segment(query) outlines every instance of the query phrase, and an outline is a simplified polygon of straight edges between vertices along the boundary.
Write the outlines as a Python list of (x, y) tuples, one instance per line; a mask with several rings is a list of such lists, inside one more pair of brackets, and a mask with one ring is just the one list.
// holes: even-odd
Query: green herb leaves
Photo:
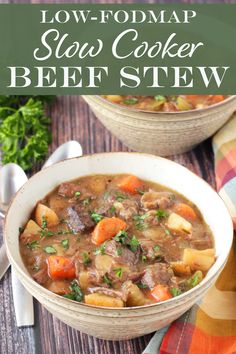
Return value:
[(175, 297), (181, 294), (181, 293), (180, 289), (173, 287), (175, 288), (171, 288), (170, 290), (170, 294), (171, 293), (173, 297)]
[(66, 251), (69, 247), (69, 240), (67, 239), (65, 239), (61, 241), (61, 244)]
[(28, 249), (32, 250), (38, 248), (39, 248), (39, 242), (37, 240), (33, 240), (33, 241), (27, 243), (26, 246)]
[(42, 98), (36, 97), (32, 98), (26, 97), (26, 100), (20, 99), (24, 96), (18, 96), (21, 98), (13, 100), (14, 96), (6, 96), (4, 100), (0, 99), (0, 104), (4, 101), (4, 107), (0, 107), (0, 118), (1, 122), (0, 127), (0, 142), (3, 153), (3, 163), (5, 164), (11, 162), (17, 163), (25, 170), (32, 168), (36, 162), (43, 160), (48, 151), (48, 144), (50, 143), (51, 137), (48, 127), (50, 123), (50, 119), (45, 116), (44, 110), (44, 106)]
[(52, 246), (47, 246), (43, 248), (44, 251), (49, 254), (53, 254), (57, 253), (57, 250)]
[(166, 211), (162, 209), (158, 209), (156, 212), (156, 214), (158, 221), (161, 221), (162, 219), (167, 217), (168, 215), (167, 211)]
[(138, 99), (134, 97), (132, 98), (131, 98), (123, 100), (123, 104), (129, 105), (133, 105), (137, 103), (138, 101)]
[(91, 216), (92, 220), (96, 223), (97, 223), (103, 219), (103, 216), (100, 214), (96, 213), (92, 213)]
[(73, 280), (71, 283), (70, 288), (71, 292), (67, 294), (63, 295), (64, 297), (69, 299), (72, 300), (80, 302), (83, 300), (83, 294), (81, 289), (79, 285), (78, 284), (77, 280)]
[[(122, 244), (123, 245), (128, 247), (131, 251), (135, 253), (140, 245), (140, 244), (136, 236), (132, 236), (132, 238), (130, 238), (126, 231), (122, 230), (117, 233), (117, 234), (114, 238), (114, 240)], [(121, 247), (121, 251), (122, 253), (122, 249)]]
[(106, 273), (103, 277), (103, 279), (104, 283), (105, 283), (110, 287), (112, 287), (112, 282), (108, 275)]
[(134, 214), (133, 219), (135, 222), (135, 226), (137, 230), (141, 231), (146, 228), (147, 225), (145, 225), (145, 220), (148, 216), (148, 214), (145, 214), (141, 215), (135, 215)]
[(91, 263), (91, 258), (90, 258), (88, 253), (86, 252), (85, 251), (82, 255), (83, 259), (83, 263), (86, 265), (89, 265), (87, 264)]

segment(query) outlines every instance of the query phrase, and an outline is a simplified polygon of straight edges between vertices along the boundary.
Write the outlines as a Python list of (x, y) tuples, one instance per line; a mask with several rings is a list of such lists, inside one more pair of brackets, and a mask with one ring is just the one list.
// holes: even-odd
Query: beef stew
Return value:
[(20, 234), (20, 250), (24, 263), (32, 277), (40, 284), (51, 291), (72, 300), (96, 306), (117, 307), (143, 306), (170, 299), (183, 293), (200, 283), (215, 261), (214, 244), (212, 234), (196, 206), (177, 193), (155, 183), (141, 180), (134, 175), (95, 175), (83, 177), (71, 182), (63, 183), (38, 203), (28, 222)]

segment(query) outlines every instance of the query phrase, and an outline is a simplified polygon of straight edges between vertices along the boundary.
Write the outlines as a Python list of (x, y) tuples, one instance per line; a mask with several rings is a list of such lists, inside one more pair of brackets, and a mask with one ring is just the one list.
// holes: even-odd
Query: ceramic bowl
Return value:
[(222, 126), (226, 123), (236, 108), (236, 96), (232, 96), (219, 103), (203, 109), (179, 112), (148, 112), (137, 110), (112, 103), (105, 99), (99, 96), (83, 96), (84, 100), (88, 103), (91, 109), (98, 119), (103, 123), (106, 128), (126, 145), (130, 148), (136, 151), (156, 154), (160, 156), (165, 156), (182, 153), (191, 149), (204, 140), (211, 136)]
[[(229, 214), (223, 202), (216, 192), (204, 181), (182, 166), (166, 159), (150, 155), (135, 153), (103, 153), (66, 160), (44, 169), (32, 177), (16, 195), (8, 211), (5, 222), (5, 241), (9, 259), (19, 278), (30, 293), (55, 316), (67, 324), (81, 331), (99, 338), (114, 340), (128, 339), (146, 334), (164, 327), (185, 312), (205, 294), (209, 288), (213, 284), (223, 268), (230, 250), (233, 234), (232, 222)], [(145, 307), (121, 308), (123, 309), (95, 307), (69, 300), (46, 290), (32, 279), (23, 263), (19, 250), (19, 228), (26, 223), (36, 203), (61, 183), (91, 174), (116, 174), (119, 173), (129, 173), (134, 174), (145, 180), (150, 180), (171, 188), (182, 194), (197, 205), (214, 235), (217, 260), (200, 284), (191, 290), (177, 297), (162, 303), (153, 304)]]

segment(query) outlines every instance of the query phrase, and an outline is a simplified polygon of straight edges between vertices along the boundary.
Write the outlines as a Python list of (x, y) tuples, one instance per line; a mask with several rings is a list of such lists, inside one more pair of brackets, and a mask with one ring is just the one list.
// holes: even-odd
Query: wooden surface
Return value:
[[(0, 317), (1, 321), (0, 330), (0, 354), (7, 354), (87, 354), (141, 354), (147, 344), (152, 336), (151, 334), (137, 339), (119, 342), (115, 342), (100, 340), (86, 335), (74, 330), (55, 318), (35, 300), (35, 326), (30, 328), (24, 328), (18, 329), (15, 325), (15, 318), (12, 300), (12, 294), (10, 276), (9, 270), (0, 285)], [(103, 127), (90, 111), (87, 105), (80, 96), (65, 96), (58, 99), (57, 100), (49, 113), (53, 118), (52, 128), (53, 132), (53, 139), (51, 150), (52, 151), (59, 145), (70, 139), (78, 140), (81, 144), (85, 154), (88, 153), (110, 151), (125, 151), (129, 150), (125, 147)], [(214, 186), (213, 158), (210, 141), (208, 141), (198, 147), (193, 151), (186, 154), (171, 157), (176, 161), (187, 167), (202, 177)]]
[[(115, 342), (100, 340), (86, 335), (74, 330), (55, 318), (43, 308), (36, 300), (34, 304), (35, 310), (35, 327), (17, 329), (15, 322), (15, 318), (12, 300), (11, 277), (9, 270), (0, 284), (0, 354), (91, 354), (141, 354), (152, 336), (151, 334), (137, 339), (119, 342)], [(109, 151), (125, 151), (129, 150), (107, 131), (103, 127), (96, 119), (80, 96), (68, 96), (59, 98), (52, 108), (49, 113), (53, 119), (52, 125), (53, 135), (53, 141), (51, 147), (51, 152), (60, 144), (70, 139), (77, 139), (81, 144), (85, 153), (89, 153)], [(214, 186), (213, 157), (210, 140), (196, 148), (195, 150), (180, 156), (173, 156), (172, 159), (180, 163), (202, 177), (208, 182)], [(2, 0), (0, 3), (14, 3), (22, 1), (12, 1)], [(23, 2), (42, 3), (46, 1), (33, 1), (25, 1)], [(119, 3), (122, 1), (105, 1), (111, 3)], [(0, 241), (2, 236), (2, 224), (1, 222), (0, 237)], [(65, 1), (47, 1), (49, 3), (55, 2), (61, 3)], [(80, 1), (89, 3), (94, 1)], [(73, 3), (79, 1), (67, 1)], [(231, 3), (235, 1), (225, 1)], [(170, 0), (165, 2), (174, 2)], [(220, 0), (214, 2), (223, 2)]]

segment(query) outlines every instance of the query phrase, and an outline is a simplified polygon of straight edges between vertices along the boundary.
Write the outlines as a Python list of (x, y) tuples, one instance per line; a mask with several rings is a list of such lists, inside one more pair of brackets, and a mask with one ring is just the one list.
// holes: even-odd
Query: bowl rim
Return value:
[[(126, 312), (144, 309), (150, 309), (154, 307), (160, 307), (165, 305), (169, 308), (175, 307), (183, 299), (189, 295), (194, 296), (195, 291), (201, 289), (205, 284), (210, 283), (216, 276), (216, 274), (221, 272), (229, 256), (230, 249), (232, 246), (234, 231), (233, 226), (233, 222), (227, 207), (222, 199), (212, 186), (199, 176), (186, 167), (172, 160), (151, 154), (135, 152), (104, 152), (100, 153), (87, 154), (77, 157), (66, 159), (44, 168), (39, 171), (28, 179), (28, 180), (17, 192), (11, 201), (5, 217), (3, 233), (4, 242), (11, 265), (21, 274), (23, 278), (27, 278), (28, 281), (33, 283), (33, 286), (37, 288), (41, 295), (49, 296), (52, 298), (48, 301), (54, 302), (53, 297), (60, 307), (68, 308), (69, 303), (88, 310), (99, 310), (107, 312)], [(231, 226), (231, 238), (230, 247), (227, 255), (224, 261), (220, 266), (218, 270), (214, 273), (206, 280), (206, 277), (195, 287), (177, 296), (161, 302), (140, 306), (117, 308), (118, 307), (105, 307), (90, 305), (65, 298), (62, 296), (54, 293), (38, 283), (25, 271), (17, 264), (8, 247), (7, 237), (6, 236), (10, 219), (9, 215), (12, 207), (22, 190), (26, 187), (28, 183), (37, 179), (39, 175), (44, 175), (48, 169), (52, 169), (56, 166), (61, 165), (69, 161), (77, 161), (84, 158), (93, 158), (93, 156), (120, 155), (140, 155), (145, 156), (148, 158), (154, 158), (157, 160), (163, 160), (168, 161), (169, 164), (180, 167), (195, 178), (200, 179), (205, 184), (208, 189), (209, 187), (218, 199), (219, 203), (224, 207), (228, 214)], [(103, 314), (97, 313), (99, 317)], [(17, 246), (19, 250), (19, 244)]]
[(159, 111), (142, 110), (137, 108), (128, 107), (114, 103), (108, 100), (100, 95), (85, 95), (88, 96), (94, 97), (98, 100), (116, 110), (126, 111), (134, 113), (139, 113), (143, 114), (147, 113), (149, 115), (164, 115), (168, 116), (168, 115), (172, 116), (177, 114), (178, 115), (183, 116), (198, 113), (208, 112), (209, 111), (220, 106), (223, 106), (229, 102), (233, 101), (236, 99), (236, 95), (230, 95), (222, 101), (211, 105), (207, 107), (198, 109), (194, 109), (182, 111), (169, 112)]

